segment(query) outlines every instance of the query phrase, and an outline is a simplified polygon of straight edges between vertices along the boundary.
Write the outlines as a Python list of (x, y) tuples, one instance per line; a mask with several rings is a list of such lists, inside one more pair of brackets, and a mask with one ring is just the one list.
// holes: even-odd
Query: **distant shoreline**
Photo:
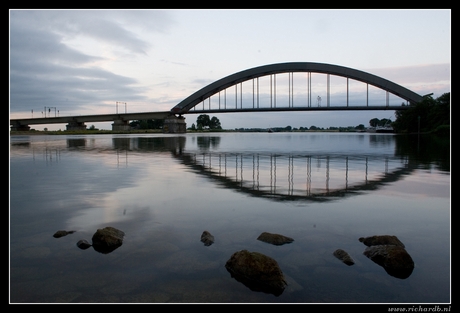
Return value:
[[(157, 134), (168, 134), (170, 133), (165, 133), (161, 130), (147, 129), (149, 130), (135, 130), (123, 131), (101, 130), (92, 130), (70, 131), (39, 131), (35, 130), (31, 131), (10, 131), (10, 136), (19, 135), (80, 135), (103, 134), (144, 134), (148, 133)], [(233, 132), (244, 133), (253, 132), (264, 133), (268, 133), (268, 130), (250, 129), (245, 130), (204, 130), (200, 131), (192, 130), (187, 130), (186, 134), (187, 133), (224, 133), (228, 132), (235, 133)], [(358, 133), (358, 131), (341, 131), (337, 129), (331, 130), (324, 129), (320, 130), (303, 130), (281, 131), (275, 131), (271, 133), (284, 133), (293, 132), (297, 133), (306, 132), (341, 132)]]
[[(61, 131), (62, 130), (54, 131), (39, 131), (35, 130), (27, 131), (9, 131), (10, 136), (58, 135), (82, 135), (105, 134), (172, 134), (170, 133), (165, 133), (161, 130), (155, 129), (149, 129), (145, 130), (114, 131), (110, 130), (99, 130)], [(348, 133), (371, 134), (378, 134), (380, 133), (361, 132), (357, 130), (321, 129), (315, 130), (302, 130), (280, 131), (274, 131), (270, 133), (318, 133), (322, 132), (333, 133)], [(199, 131), (195, 130), (187, 130), (186, 134), (189, 133), (269, 133), (269, 130), (257, 129), (248, 129), (244, 130), (203, 130)], [(418, 135), (435, 134), (443, 136), (445, 135), (449, 135), (449, 132), (421, 132), (419, 133), (390, 133), (397, 135)], [(178, 133), (177, 135), (184, 134), (182, 133)]]

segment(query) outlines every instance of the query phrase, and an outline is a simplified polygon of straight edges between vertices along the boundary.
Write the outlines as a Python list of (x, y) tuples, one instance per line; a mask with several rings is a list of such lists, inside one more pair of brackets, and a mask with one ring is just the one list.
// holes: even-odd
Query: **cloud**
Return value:
[(367, 72), (372, 73), (386, 79), (390, 80), (407, 88), (422, 95), (434, 92), (436, 97), (440, 96), (443, 93), (450, 91), (451, 71), (450, 72), (451, 65), (448, 63), (439, 63), (437, 64), (428, 64), (399, 67), (393, 67), (373, 69), (366, 70)]
[[(46, 106), (59, 106), (61, 111), (74, 111), (80, 104), (91, 103), (96, 106), (104, 101), (115, 100), (130, 93), (130, 99), (144, 99), (141, 93), (146, 91), (142, 88), (133, 86), (137, 83), (135, 79), (118, 75), (97, 67), (92, 67), (90, 63), (103, 58), (85, 55), (60, 43), (57, 35), (32, 30), (26, 33), (19, 31), (13, 31), (10, 46), (10, 106), (11, 111), (28, 111)], [(29, 40), (18, 40), (18, 38), (26, 38)]]
[(133, 55), (145, 55), (150, 47), (149, 41), (139, 38), (133, 30), (146, 27), (156, 31), (167, 30), (169, 21), (167, 12), (139, 11), (59, 11), (49, 11), (23, 10), (25, 11), (10, 11), (10, 112), (29, 112), (34, 109), (39, 110), (45, 106), (58, 107), (61, 112), (75, 113), (84, 107), (90, 106), (94, 109), (105, 106), (108, 101), (125, 100), (128, 96), (131, 102), (145, 100), (146, 87), (141, 87), (137, 79), (116, 74), (110, 70), (104, 69), (103, 64), (110, 61), (110, 55), (103, 54), (94, 47), (94, 54), (89, 44), (81, 47), (74, 43), (76, 39), (102, 44), (112, 52), (121, 48)]

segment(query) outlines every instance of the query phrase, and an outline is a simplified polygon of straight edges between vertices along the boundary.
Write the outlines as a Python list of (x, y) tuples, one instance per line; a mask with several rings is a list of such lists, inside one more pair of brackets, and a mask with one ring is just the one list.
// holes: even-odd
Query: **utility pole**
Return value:
[(49, 112), (48, 116), (50, 116), (51, 109), (54, 109), (55, 115), (56, 118), (56, 107), (47, 107), (45, 105), (44, 109), (45, 117), (46, 119), (46, 109), (48, 108), (48, 114)]

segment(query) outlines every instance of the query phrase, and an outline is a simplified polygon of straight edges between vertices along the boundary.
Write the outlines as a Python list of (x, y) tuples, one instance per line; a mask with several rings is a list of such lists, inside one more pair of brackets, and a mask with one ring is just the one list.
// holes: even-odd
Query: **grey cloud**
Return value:
[[(59, 107), (61, 111), (76, 111), (78, 107), (101, 106), (103, 102), (128, 99), (132, 101), (146, 100), (144, 93), (146, 87), (138, 87), (136, 79), (115, 74), (103, 69), (92, 66), (96, 61), (103, 60), (101, 57), (88, 55), (64, 45), (65, 40), (77, 36), (90, 37), (117, 47), (123, 47), (133, 53), (144, 53), (149, 47), (148, 43), (138, 38), (133, 32), (121, 25), (132, 25), (129, 27), (152, 27), (157, 23), (148, 19), (148, 17), (159, 17), (163, 15), (142, 13), (137, 16), (136, 12), (108, 11), (26, 11), (11, 11), (10, 16), (10, 112), (24, 112), (32, 110), (38, 110), (46, 106), (52, 106)], [(165, 29), (168, 22), (167, 18), (160, 23), (156, 29)], [(117, 18), (110, 21), (111, 14)]]
[(34, 68), (34, 71), (28, 71), (22, 74), (17, 72), (12, 73), (10, 79), (10, 87), (11, 111), (26, 111), (34, 109), (40, 109), (45, 106), (52, 106), (59, 107), (61, 111), (74, 110), (80, 105), (91, 105), (96, 106), (105, 101), (124, 99), (129, 95), (129, 100), (140, 100), (145, 98), (142, 96), (143, 88), (131, 86), (137, 82), (134, 79), (117, 75), (100, 69), (88, 68), (76, 68), (59, 65), (49, 64), (42, 64)]
[(79, 34), (93, 38), (97, 40), (101, 40), (117, 47), (122, 47), (127, 50), (134, 53), (146, 54), (146, 50), (149, 48), (149, 44), (146, 42), (137, 38), (135, 34), (121, 27), (116, 23), (111, 21), (100, 19), (92, 19), (78, 25)]
[(86, 55), (68, 47), (61, 43), (61, 36), (52, 33), (31, 29), (27, 30), (23, 28), (18, 29), (12, 28), (10, 35), (10, 60), (12, 69), (16, 70), (26, 66), (33, 66), (33, 64), (38, 64), (42, 62), (48, 62), (72, 65), (80, 65), (102, 59), (103, 58)]
[(17, 27), (25, 27), (42, 30), (59, 34), (64, 38), (69, 39), (78, 36), (84, 36), (93, 38), (99, 41), (106, 42), (117, 47), (122, 47), (131, 52), (145, 54), (149, 47), (149, 43), (139, 38), (135, 31), (139, 30), (153, 32), (164, 32), (168, 30), (173, 23), (170, 15), (168, 11), (151, 10), (27, 10), (23, 11), (12, 11), (10, 15), (11, 17), (11, 24)]

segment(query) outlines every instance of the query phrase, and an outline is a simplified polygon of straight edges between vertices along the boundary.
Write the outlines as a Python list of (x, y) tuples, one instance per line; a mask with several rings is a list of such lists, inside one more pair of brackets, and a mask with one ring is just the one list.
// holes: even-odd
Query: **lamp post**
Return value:
[(118, 115), (118, 104), (124, 104), (125, 106), (125, 113), (127, 113), (127, 104), (128, 103), (124, 102), (117, 101), (116, 104), (116, 112)]

